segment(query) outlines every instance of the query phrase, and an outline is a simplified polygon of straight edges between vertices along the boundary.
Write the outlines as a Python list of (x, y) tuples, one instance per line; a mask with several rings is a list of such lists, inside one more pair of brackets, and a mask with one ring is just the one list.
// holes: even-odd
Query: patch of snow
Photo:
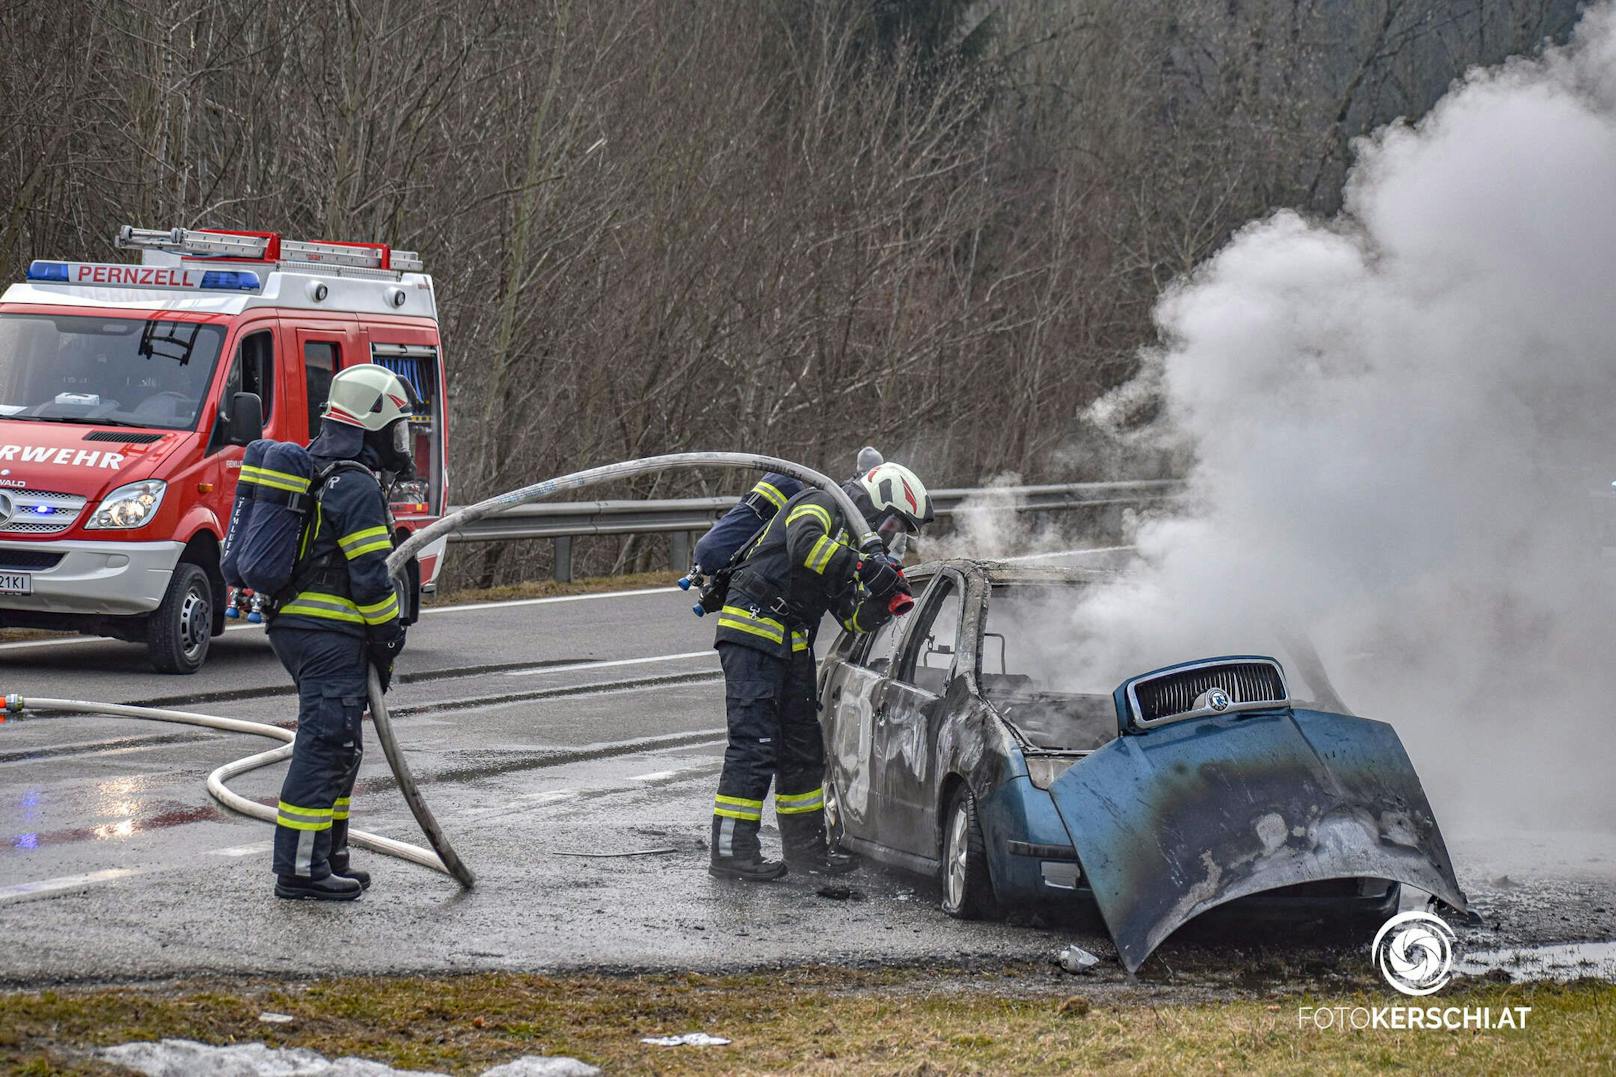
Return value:
[(152, 1077), (191, 1077), (202, 1072), (215, 1077), (391, 1077), (405, 1073), (412, 1077), (444, 1077), (438, 1074), (399, 1070), (379, 1062), (351, 1057), (332, 1060), (312, 1050), (301, 1048), (271, 1048), (259, 1043), (217, 1046), (181, 1039), (167, 1039), (157, 1042), (133, 1042), (96, 1051), (95, 1057)]
[(594, 1077), (602, 1072), (599, 1068), (571, 1057), (561, 1056), (525, 1056), (485, 1071), (481, 1077)]

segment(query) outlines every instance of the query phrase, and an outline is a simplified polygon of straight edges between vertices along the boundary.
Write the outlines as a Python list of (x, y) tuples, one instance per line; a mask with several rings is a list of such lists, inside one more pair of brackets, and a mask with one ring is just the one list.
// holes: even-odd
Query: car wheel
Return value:
[(968, 787), (962, 782), (954, 791), (946, 817), (942, 847), (943, 910), (951, 916), (963, 919), (977, 919), (997, 915), (997, 906), (988, 867), (984, 841), (973, 797)]
[(148, 654), (153, 667), (159, 672), (189, 674), (201, 668), (208, 652), (213, 619), (213, 597), (211, 584), (203, 567), (182, 561), (176, 566), (161, 604), (149, 617), (147, 632)]

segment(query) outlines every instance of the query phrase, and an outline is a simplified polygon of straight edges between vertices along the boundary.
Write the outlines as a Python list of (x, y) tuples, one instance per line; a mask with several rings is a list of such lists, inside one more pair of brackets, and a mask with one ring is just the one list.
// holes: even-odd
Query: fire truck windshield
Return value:
[(0, 418), (172, 429), (194, 428), (225, 334), (220, 326), (160, 319), (110, 318), (105, 316), (0, 314)]

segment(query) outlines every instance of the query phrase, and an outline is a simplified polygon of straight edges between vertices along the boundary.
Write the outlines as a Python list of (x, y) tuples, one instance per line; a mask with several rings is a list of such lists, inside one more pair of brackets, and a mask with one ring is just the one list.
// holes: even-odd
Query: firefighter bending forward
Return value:
[[(785, 501), (745, 553), (735, 572), (717, 622), (716, 645), (725, 677), (728, 743), (713, 812), (710, 874), (761, 882), (782, 877), (789, 868), (840, 874), (856, 865), (853, 857), (827, 849), (823, 807), (824, 747), (817, 712), (815, 670), (809, 634), (828, 610), (850, 631), (868, 632), (914, 605), (898, 564), (884, 552), (867, 557), (851, 545), (861, 528), (848, 526), (833, 497), (811, 487)], [(881, 463), (844, 487), (886, 547), (901, 533), (912, 533), (933, 518), (929, 497), (918, 478), (901, 464)], [(763, 807), (772, 780), (785, 861), (765, 860), (758, 839)]]
[(347, 367), (334, 376), (318, 436), (308, 447), (319, 473), (324, 475), (287, 594), (271, 621), (268, 634), (274, 651), (297, 684), (299, 719), (290, 767), (281, 790), (273, 855), (277, 897), (351, 901), (370, 885), (368, 873), (350, 868), (347, 838), (352, 794), (362, 755), (361, 718), (367, 699), (367, 669), (376, 664), (384, 691), (405, 638), (395, 588), (384, 563), (393, 546), (382, 477), (410, 473), (408, 411), (414, 394), (398, 376), (376, 364)]

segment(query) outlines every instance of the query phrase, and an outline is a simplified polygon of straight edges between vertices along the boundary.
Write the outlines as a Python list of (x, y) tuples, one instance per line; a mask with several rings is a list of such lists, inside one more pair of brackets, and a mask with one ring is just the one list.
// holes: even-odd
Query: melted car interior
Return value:
[(980, 651), (979, 686), (984, 697), (1029, 744), (1039, 749), (1087, 752), (1101, 747), (1117, 737), (1117, 720), (1111, 692), (1081, 683), (1079, 674), (1062, 655), (1054, 655), (1042, 643), (1052, 637), (1050, 629), (1067, 615), (1075, 600), (1075, 586), (995, 584), (987, 607)]

